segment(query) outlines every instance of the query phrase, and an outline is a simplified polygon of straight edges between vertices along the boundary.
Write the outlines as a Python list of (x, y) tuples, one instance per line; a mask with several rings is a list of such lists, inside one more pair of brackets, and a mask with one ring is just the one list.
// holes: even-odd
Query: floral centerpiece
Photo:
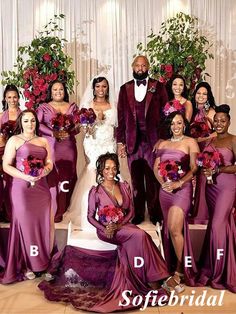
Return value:
[[(219, 166), (223, 164), (223, 158), (221, 154), (217, 151), (212, 152), (208, 151), (205, 151), (201, 153), (198, 153), (196, 161), (196, 163), (199, 167), (212, 170), (213, 173), (216, 173)], [(212, 185), (213, 181), (212, 175), (207, 177), (207, 183)]]
[(3, 85), (10, 84), (14, 84), (23, 89), (23, 96), (27, 101), (25, 105), (30, 109), (36, 109), (40, 103), (44, 102), (46, 98), (46, 94), (48, 86), (52, 81), (57, 80), (65, 82), (69, 93), (72, 93), (74, 84), (75, 76), (75, 72), (68, 69), (72, 63), (72, 58), (65, 54), (63, 47), (66, 41), (65, 39), (61, 39), (57, 36), (52, 36), (53, 33), (62, 31), (58, 24), (65, 16), (61, 14), (59, 15), (54, 15), (54, 20), (50, 19), (50, 22), (44, 26), (44, 31), (39, 32), (38, 36), (32, 40), (30, 44), (26, 46), (20, 46), (18, 49), (17, 61), (15, 65), (16, 71), (4, 71), (1, 73), (3, 78), (2, 83)]
[[(43, 160), (31, 155), (24, 159), (22, 159), (22, 163), (20, 167), (20, 171), (24, 172), (26, 174), (31, 176), (36, 177), (40, 176), (43, 172), (44, 168), (44, 164)], [(34, 186), (35, 184), (35, 182), (30, 182), (30, 186)]]
[(181, 163), (177, 161), (171, 160), (167, 160), (165, 161), (161, 161), (158, 168), (158, 172), (160, 176), (165, 180), (163, 181), (178, 181), (184, 174), (183, 169), (182, 171)]
[(172, 101), (167, 102), (163, 108), (163, 113), (165, 117), (167, 117), (173, 112), (178, 111), (182, 113), (186, 112), (185, 111), (185, 107), (181, 104), (179, 100), (175, 99)]
[(99, 220), (103, 225), (107, 225), (112, 223), (116, 223), (117, 224), (121, 223), (124, 217), (124, 214), (121, 208), (120, 207), (116, 207), (111, 205), (108, 205), (98, 210), (98, 214)]
[(199, 22), (197, 17), (188, 15), (181, 12), (174, 17), (168, 19), (161, 24), (160, 30), (157, 35), (152, 32), (148, 37), (148, 42), (146, 46), (141, 42), (137, 46), (139, 53), (146, 53), (149, 58), (151, 75), (161, 82), (166, 83), (173, 74), (180, 74), (185, 78), (187, 86), (191, 93), (193, 92), (195, 85), (209, 75), (209, 74), (203, 71), (206, 69), (205, 63), (208, 58), (213, 58), (213, 54), (209, 52), (211, 45), (205, 35), (201, 35), (199, 28)]

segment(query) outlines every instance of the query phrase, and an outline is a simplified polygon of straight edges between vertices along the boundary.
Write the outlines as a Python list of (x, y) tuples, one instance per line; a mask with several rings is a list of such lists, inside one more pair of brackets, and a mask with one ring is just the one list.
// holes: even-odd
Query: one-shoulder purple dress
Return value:
[[(172, 272), (176, 269), (176, 265), (177, 259), (175, 255), (174, 250), (171, 239), (168, 229), (167, 224), (169, 208), (172, 206), (176, 206), (180, 207), (183, 211), (184, 215), (184, 226), (183, 231), (184, 239), (183, 262), (185, 281), (186, 285), (194, 286), (195, 282), (195, 277), (197, 273), (197, 270), (193, 254), (188, 225), (187, 221), (189, 212), (191, 208), (192, 200), (192, 192), (193, 190), (191, 182), (188, 182), (183, 185), (181, 189), (176, 190), (171, 193), (169, 193), (161, 189), (159, 194), (162, 211), (164, 220), (163, 223), (163, 242), (165, 258), (170, 272)], [(172, 149), (159, 149), (157, 152), (157, 157), (160, 157), (160, 161), (172, 160), (181, 162), (181, 167), (184, 173), (188, 172), (189, 168), (189, 155), (184, 152), (180, 150)], [(191, 267), (185, 267), (185, 258), (191, 261)]]
[[(198, 285), (203, 286), (209, 285), (217, 289), (227, 289), (236, 294), (236, 229), (233, 214), (233, 208), (236, 195), (236, 175), (234, 174), (221, 173), (215, 176), (216, 184), (206, 184), (206, 198), (209, 210), (209, 220), (200, 260), (200, 274), (198, 282)], [(205, 148), (208, 151), (212, 151), (217, 150), (222, 154), (225, 166), (234, 164), (235, 162), (233, 151), (227, 148), (215, 148), (212, 143)]]
[[(52, 172), (48, 175), (48, 182), (50, 189), (52, 197), (52, 204), (53, 210), (55, 214), (55, 222), (58, 222), (62, 220), (62, 217), (69, 205), (72, 194), (77, 178), (76, 172), (77, 152), (75, 136), (76, 132), (71, 132), (69, 137), (64, 140), (59, 142), (54, 138), (52, 136), (53, 131), (52, 126), (52, 119), (56, 116), (57, 112), (53, 107), (48, 104), (44, 103), (39, 106), (37, 110), (37, 114), (40, 124), (40, 131), (43, 137), (47, 138), (51, 148), (52, 153), (52, 157), (54, 164), (54, 168)], [(66, 113), (68, 115), (72, 115), (77, 109), (77, 105), (73, 102)]]
[[(105, 235), (104, 231), (105, 227), (96, 219), (96, 214), (97, 210), (107, 205), (116, 206), (120, 206), (114, 198), (100, 185), (91, 189), (89, 195), (89, 200), (88, 219), (97, 229), (98, 237), (104, 241), (116, 244), (119, 248), (115, 251), (98, 251), (75, 248), (67, 246), (59, 256), (55, 255), (52, 262), (52, 271), (55, 275), (55, 280), (49, 283), (44, 281), (40, 283), (39, 288), (44, 291), (46, 298), (52, 301), (64, 301), (72, 303), (74, 307), (92, 312), (96, 312), (109, 313), (115, 311), (119, 311), (137, 307), (141, 307), (141, 305), (133, 306), (132, 301), (133, 297), (138, 294), (144, 296), (152, 289), (147, 283), (167, 278), (169, 275), (166, 265), (159, 251), (149, 235), (139, 228), (129, 222), (134, 213), (130, 190), (127, 183), (118, 183), (121, 191), (123, 200), (122, 207), (125, 210), (126, 214), (121, 227), (115, 234), (112, 239), (108, 239)], [(127, 306), (123, 306), (118, 303), (125, 303), (122, 294), (124, 290), (131, 290), (133, 294), (129, 296), (131, 303)], [(142, 267), (135, 267), (135, 257), (143, 259), (144, 263)], [(162, 289), (158, 290), (157, 300), (167, 293)]]
[[(11, 183), (10, 190), (10, 194), (12, 206), (12, 219), (9, 232), (8, 249), (6, 263), (4, 271), (0, 277), (0, 282), (4, 284), (24, 280), (24, 273), (28, 270), (39, 272), (47, 269), (50, 259), (50, 222), (51, 198), (49, 189), (45, 176), (36, 182), (34, 187), (29, 186), (29, 182), (18, 178), (13, 177)], [(26, 142), (16, 151), (16, 168), (20, 169), (22, 164), (22, 160), (31, 155), (44, 160), (47, 153), (45, 148)]]

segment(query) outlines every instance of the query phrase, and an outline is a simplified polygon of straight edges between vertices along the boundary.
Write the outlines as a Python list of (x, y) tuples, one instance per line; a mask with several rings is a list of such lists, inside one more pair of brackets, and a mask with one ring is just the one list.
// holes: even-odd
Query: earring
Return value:
[(183, 128), (183, 133), (185, 133), (186, 127), (185, 125)]
[(209, 110), (210, 106), (210, 105), (208, 101), (207, 99), (207, 101), (204, 105), (204, 108), (207, 112)]

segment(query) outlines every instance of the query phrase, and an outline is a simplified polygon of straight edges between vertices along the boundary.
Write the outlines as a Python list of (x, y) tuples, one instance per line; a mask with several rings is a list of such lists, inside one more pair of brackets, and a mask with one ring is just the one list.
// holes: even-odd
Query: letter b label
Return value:
[(39, 252), (38, 250), (38, 246), (34, 245), (31, 245), (30, 248), (30, 256), (38, 256)]

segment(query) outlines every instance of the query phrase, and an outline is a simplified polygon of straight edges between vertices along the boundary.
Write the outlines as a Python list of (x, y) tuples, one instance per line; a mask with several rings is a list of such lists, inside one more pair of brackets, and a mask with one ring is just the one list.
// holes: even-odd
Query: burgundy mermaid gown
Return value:
[[(1, 216), (4, 221), (6, 221), (10, 222), (11, 220), (12, 213), (10, 197), (9, 191), (10, 181), (11, 183), (11, 178), (8, 174), (4, 173), (3, 173), (4, 195), (3, 200), (2, 198), (3, 205), (2, 209)], [(5, 123), (12, 120), (9, 120), (9, 111), (7, 110), (5, 110), (2, 115), (0, 122), (0, 128)], [(5, 147), (4, 147), (2, 148), (1, 149), (1, 156), (3, 156)], [(20, 108), (19, 107), (17, 111), (17, 115), (18, 117), (21, 112)]]
[[(122, 207), (127, 213), (123, 222), (120, 230), (116, 232), (112, 239), (108, 239), (104, 234), (105, 227), (96, 220), (95, 216), (97, 210), (107, 205), (120, 206), (114, 198), (100, 185), (91, 189), (89, 197), (88, 219), (97, 229), (98, 237), (104, 241), (116, 244), (119, 248), (115, 251), (98, 251), (82, 249), (67, 246), (61, 254), (54, 257), (51, 269), (55, 276), (55, 280), (49, 283), (44, 281), (40, 283), (39, 288), (43, 290), (47, 299), (54, 301), (64, 301), (69, 302), (78, 309), (82, 309), (97, 312), (109, 313), (115, 311), (128, 309), (134, 307), (132, 304), (126, 307), (119, 306), (119, 301), (123, 301), (122, 292), (125, 290), (132, 290), (133, 296), (138, 294), (142, 295), (146, 295), (151, 289), (147, 282), (158, 281), (164, 279), (169, 275), (164, 261), (150, 236), (136, 226), (129, 223), (133, 216), (134, 211), (131, 199), (131, 194), (127, 183), (118, 183), (122, 194), (123, 200)], [(134, 268), (134, 257), (141, 257), (144, 261), (144, 266), (140, 268)], [(157, 299), (166, 293), (159, 288)]]
[[(200, 274), (198, 284), (201, 286), (209, 285), (216, 289), (227, 289), (236, 294), (236, 228), (233, 216), (233, 209), (236, 192), (236, 178), (235, 174), (221, 173), (215, 176), (216, 184), (206, 184), (206, 197), (209, 209), (209, 221), (200, 260)], [(223, 155), (224, 165), (231, 165), (235, 163), (234, 153), (229, 148), (216, 148), (210, 143), (204, 150), (211, 151), (217, 150)], [(219, 259), (217, 259), (217, 249), (219, 249), (218, 254)]]
[[(51, 148), (53, 163), (54, 161), (54, 168), (52, 172), (48, 175), (48, 182), (52, 198), (52, 205), (53, 211), (55, 215), (55, 222), (61, 221), (64, 213), (67, 209), (69, 205), (73, 190), (77, 179), (76, 168), (77, 156), (77, 152), (75, 136), (76, 132), (71, 132), (69, 137), (62, 141), (57, 141), (52, 135), (53, 132), (51, 120), (56, 116), (57, 112), (53, 107), (46, 103), (39, 106), (37, 110), (37, 114), (40, 124), (40, 131), (43, 137), (47, 138)], [(74, 103), (70, 105), (70, 106), (66, 114), (71, 116), (77, 109), (77, 105)], [(61, 183), (64, 182), (66, 183), (62, 185), (62, 190), (61, 187)]]
[[(205, 195), (206, 183), (206, 177), (202, 174), (201, 173), (200, 168), (196, 176), (196, 185), (194, 199), (194, 203), (190, 219), (191, 223), (200, 224), (207, 224), (209, 216), (208, 209), (208, 208)], [(194, 118), (194, 122), (201, 122), (209, 125), (210, 121), (207, 119), (203, 110), (199, 110), (199, 111)], [(203, 141), (205, 142), (201, 142), (197, 143), (199, 144), (200, 151), (203, 151), (205, 147), (209, 142), (210, 141)], [(213, 131), (212, 128), (212, 124), (211, 127), (210, 133), (214, 132)]]
[[(197, 273), (197, 270), (194, 259), (187, 220), (188, 220), (188, 215), (191, 208), (192, 196), (192, 182), (188, 182), (183, 185), (181, 189), (176, 190), (170, 194), (162, 189), (161, 188), (159, 194), (162, 211), (164, 219), (163, 224), (163, 242), (165, 257), (170, 272), (176, 271), (176, 265), (177, 259), (174, 250), (169, 232), (167, 226), (168, 213), (171, 206), (176, 206), (180, 207), (183, 211), (184, 215), (184, 224), (183, 231), (184, 241), (183, 258), (183, 262), (185, 281), (186, 285), (194, 286), (195, 282), (195, 277)], [(181, 167), (184, 173), (188, 172), (189, 168), (189, 155), (180, 150), (172, 149), (159, 149), (157, 152), (157, 157), (160, 157), (160, 161), (173, 160), (181, 162)], [(191, 260), (191, 267), (186, 267), (184, 262), (187, 255)]]
[[(4, 271), (0, 276), (0, 282), (4, 284), (11, 283), (15, 281), (20, 281), (24, 279), (24, 273), (28, 270), (38, 272), (46, 270), (48, 266), (50, 258), (50, 212), (51, 198), (49, 188), (45, 177), (36, 182), (34, 187), (30, 187), (27, 181), (17, 178), (12, 178), (10, 189), (10, 193), (12, 205), (12, 219), (10, 227), (6, 263)], [(16, 166), (19, 170), (22, 163), (22, 159), (26, 158), (31, 155), (44, 160), (47, 153), (45, 148), (32, 144), (28, 141), (23, 144), (16, 152)], [(38, 256), (30, 256), (36, 254), (31, 245), (38, 247)]]

